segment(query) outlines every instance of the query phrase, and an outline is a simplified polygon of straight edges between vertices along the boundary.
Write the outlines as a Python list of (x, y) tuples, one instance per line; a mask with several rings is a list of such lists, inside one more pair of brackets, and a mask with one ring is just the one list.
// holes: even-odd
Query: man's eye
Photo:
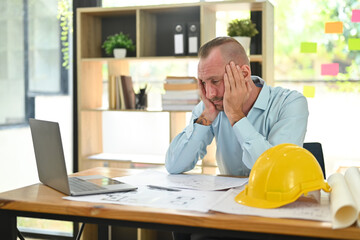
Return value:
[(204, 82), (200, 82), (203, 83), (201, 84), (205, 86), (206, 83)]

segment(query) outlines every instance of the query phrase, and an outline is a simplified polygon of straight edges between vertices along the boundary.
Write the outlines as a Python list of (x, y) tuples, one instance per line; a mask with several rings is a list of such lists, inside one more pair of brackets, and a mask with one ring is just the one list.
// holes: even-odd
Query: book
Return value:
[(200, 100), (197, 81), (195, 77), (183, 76), (178, 77), (174, 76), (167, 76), (164, 84), (165, 94), (162, 95), (162, 106), (163, 110), (169, 110), (190, 111), (198, 104)]
[(120, 110), (131, 109), (135, 109), (135, 93), (133, 87), (132, 79), (131, 76), (127, 76), (123, 75), (118, 76), (112, 75), (113, 76), (109, 76), (108, 93), (109, 91), (109, 109), (116, 109)]
[(116, 82), (115, 80), (116, 88), (116, 109), (118, 109), (122, 110), (126, 109), (124, 96), (123, 91), (122, 83), (121, 78), (121, 76), (116, 76)]
[(108, 83), (108, 88), (109, 104), (109, 109), (116, 109), (116, 83), (115, 85), (116, 80), (115, 76), (109, 76)]
[(121, 78), (121, 82), (124, 99), (125, 107), (125, 109), (135, 109), (135, 93), (133, 87), (132, 77), (130, 76), (121, 75), (120, 78)]
[(175, 84), (173, 83), (164, 83), (164, 88), (166, 91), (179, 90), (193, 90), (198, 88), (198, 84), (196, 83)]
[(182, 90), (176, 91), (178, 90), (166, 91), (162, 96), (163, 101), (165, 99), (199, 99), (199, 93), (197, 89), (195, 90)]
[(162, 109), (166, 111), (192, 111), (193, 109), (196, 105), (189, 104), (186, 104), (182, 105), (162, 105)]
[(167, 76), (165, 80), (166, 83), (175, 84), (180, 84), (193, 83), (197, 83), (197, 81), (195, 77), (185, 76)]
[(163, 99), (162, 102), (163, 105), (180, 105), (189, 104), (194, 105), (198, 104), (200, 100), (198, 99), (194, 99), (186, 100), (188, 99), (183, 100), (179, 100), (175, 99), (176, 100), (171, 100)]

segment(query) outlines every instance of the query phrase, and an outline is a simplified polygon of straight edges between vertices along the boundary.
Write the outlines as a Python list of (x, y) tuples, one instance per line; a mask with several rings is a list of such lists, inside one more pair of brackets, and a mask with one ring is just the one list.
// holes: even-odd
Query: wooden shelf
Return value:
[(138, 113), (183, 113), (190, 112), (192, 111), (180, 110), (149, 110), (131, 109), (116, 109), (100, 108), (96, 108), (92, 109), (88, 108), (89, 109), (82, 109), (82, 111), (95, 112), (121, 112)]
[[(169, 112), (170, 140), (174, 138), (186, 125), (186, 111), (111, 110), (102, 108), (103, 104), (103, 84), (102, 67), (105, 62), (108, 66), (109, 75), (130, 75), (130, 64), (134, 62), (181, 61), (189, 62), (198, 60), (197, 56), (174, 56), (173, 35), (173, 25), (178, 23), (199, 22), (200, 26), (200, 45), (216, 37), (216, 12), (221, 11), (250, 11), (252, 18), (259, 28), (260, 33), (254, 39), (250, 53), (250, 60), (253, 74), (261, 76), (270, 86), (273, 82), (274, 54), (274, 10), (272, 5), (269, 1), (243, 0), (236, 0), (232, 1), (203, 2), (180, 4), (172, 4), (145, 6), (106, 8), (77, 8), (77, 75), (78, 87), (77, 91), (78, 101), (78, 148), (79, 170), (84, 170), (94, 166), (94, 162), (101, 164), (105, 159), (90, 157), (103, 152), (103, 135), (102, 128), (104, 112), (127, 112), (131, 113), (146, 112)], [(132, 52), (127, 58), (117, 59), (106, 56), (101, 46), (108, 35), (120, 32), (130, 35), (136, 45), (136, 51)], [(208, 165), (208, 159), (204, 159), (204, 166)], [(206, 168), (213, 169), (213, 164)]]
[[(198, 57), (196, 56), (163, 56), (161, 57), (128, 57), (121, 59), (111, 57), (97, 58), (82, 58), (82, 61), (87, 62), (110, 62), (115, 61), (113, 62), (120, 61), (132, 62), (151, 61), (189, 61), (191, 60), (198, 61)], [(256, 55), (250, 55), (250, 58), (249, 56), (251, 62), (262, 62), (262, 55), (258, 54)]]

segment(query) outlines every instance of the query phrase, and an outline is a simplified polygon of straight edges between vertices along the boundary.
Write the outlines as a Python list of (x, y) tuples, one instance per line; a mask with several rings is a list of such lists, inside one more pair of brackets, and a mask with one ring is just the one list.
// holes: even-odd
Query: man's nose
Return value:
[(207, 84), (206, 87), (206, 98), (211, 99), (215, 97), (216, 95), (216, 90), (211, 84)]

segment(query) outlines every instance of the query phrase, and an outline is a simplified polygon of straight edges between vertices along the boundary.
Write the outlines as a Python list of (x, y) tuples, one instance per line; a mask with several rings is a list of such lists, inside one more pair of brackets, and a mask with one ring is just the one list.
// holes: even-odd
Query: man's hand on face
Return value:
[(203, 83), (198, 78), (198, 87), (200, 92), (200, 96), (205, 106), (205, 108), (203, 112), (196, 122), (197, 123), (204, 125), (209, 125), (214, 121), (217, 116), (219, 112), (219, 110), (217, 110), (215, 106), (210, 100), (206, 98), (206, 91)]
[(225, 67), (224, 82), (225, 90), (223, 103), (224, 111), (228, 118), (232, 126), (238, 121), (244, 117), (245, 117), (243, 110), (244, 103), (248, 100), (251, 90), (251, 86), (248, 79), (243, 76), (243, 71), (239, 65), (234, 65), (236, 64), (232, 61)]

